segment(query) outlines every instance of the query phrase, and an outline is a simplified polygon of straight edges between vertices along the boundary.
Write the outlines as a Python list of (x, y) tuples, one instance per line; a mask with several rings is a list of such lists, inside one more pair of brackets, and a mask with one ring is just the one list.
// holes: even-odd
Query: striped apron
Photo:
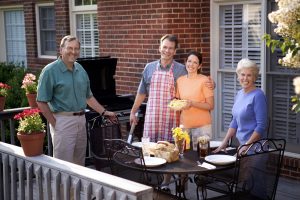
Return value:
[(158, 63), (155, 71), (152, 76), (150, 86), (145, 118), (144, 127), (144, 131), (143, 136), (149, 136), (152, 142), (156, 142), (161, 140), (166, 141), (173, 141), (171, 129), (174, 127), (176, 127), (179, 122), (179, 113), (172, 110), (167, 107), (168, 103), (175, 97), (175, 93), (174, 78), (173, 73), (174, 63), (172, 63), (169, 71), (163, 71), (159, 69), (159, 63)]

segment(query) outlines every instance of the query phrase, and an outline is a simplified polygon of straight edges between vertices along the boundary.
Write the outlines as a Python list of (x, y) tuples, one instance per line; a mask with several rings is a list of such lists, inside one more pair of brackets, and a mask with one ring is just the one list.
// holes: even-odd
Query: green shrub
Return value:
[[(29, 70), (28, 70), (22, 66), (11, 63), (0, 63), (0, 82), (6, 83), (12, 87), (8, 92), (8, 96), (7, 96), (5, 105), (5, 109), (12, 108), (26, 107), (29, 106), (28, 103), (25, 93), (24, 89), (21, 88), (22, 82), (24, 77), (26, 73), (29, 73)], [(34, 74), (38, 77), (39, 74)]]

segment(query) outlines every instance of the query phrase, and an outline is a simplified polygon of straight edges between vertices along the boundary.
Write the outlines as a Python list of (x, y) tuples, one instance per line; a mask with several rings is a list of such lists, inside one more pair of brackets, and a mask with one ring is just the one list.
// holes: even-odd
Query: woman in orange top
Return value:
[(192, 136), (193, 148), (195, 150), (197, 150), (197, 137), (204, 135), (208, 135), (211, 139), (212, 135), (211, 116), (210, 112), (214, 107), (214, 97), (213, 90), (208, 88), (205, 84), (205, 82), (208, 82), (210, 78), (204, 75), (197, 73), (202, 66), (202, 54), (195, 51), (188, 52), (188, 57), (186, 63), (186, 69), (189, 74), (179, 77), (177, 81), (176, 96), (178, 99), (187, 100), (187, 105), (181, 110), (180, 123), (184, 128), (188, 129), (191, 136)]

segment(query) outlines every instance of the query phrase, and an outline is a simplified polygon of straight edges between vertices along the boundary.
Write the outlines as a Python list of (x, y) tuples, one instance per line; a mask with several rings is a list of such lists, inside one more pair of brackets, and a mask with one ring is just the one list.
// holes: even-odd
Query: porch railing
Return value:
[(12, 145), (6, 143), (0, 142), (0, 200), (13, 199), (63, 199), (67, 200), (72, 199), (84, 199), (88, 200), (92, 199), (127, 200), (136, 200), (153, 199), (153, 188), (134, 182), (88, 168), (77, 165), (44, 155), (33, 157), (28, 157), (24, 156), (22, 148)]
[[(0, 113), (1, 138), (0, 147), (0, 200), (13, 199), (67, 199), (84, 199), (88, 200), (93, 199), (108, 199), (112, 200), (123, 199), (131, 200), (132, 199), (153, 199), (153, 189), (150, 187), (88, 168), (80, 166), (44, 155), (33, 157), (25, 157), (22, 148), (18, 147), (15, 140), (16, 132), (15, 121), (13, 118), (14, 115), (21, 112), (29, 107), (24, 108), (8, 109)], [(48, 141), (47, 154), (50, 155), (52, 154), (49, 131), (47, 130)]]

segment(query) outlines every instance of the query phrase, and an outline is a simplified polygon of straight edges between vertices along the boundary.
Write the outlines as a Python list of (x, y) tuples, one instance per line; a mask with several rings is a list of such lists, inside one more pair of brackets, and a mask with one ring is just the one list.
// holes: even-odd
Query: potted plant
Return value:
[(35, 75), (31, 73), (27, 73), (24, 78), (22, 82), (22, 84), (21, 88), (25, 89), (25, 91), (28, 101), (29, 105), (31, 108), (35, 108), (38, 107), (36, 102), (37, 86), (36, 77)]
[(0, 112), (4, 110), (5, 101), (8, 94), (8, 91), (11, 87), (8, 85), (1, 82), (0, 83)]
[(22, 112), (14, 116), (14, 119), (19, 120), (19, 123), (17, 137), (19, 140), (23, 149), (25, 155), (28, 156), (34, 156), (41, 155), (43, 152), (43, 146), (45, 134), (45, 124), (42, 120), (39, 109), (27, 109)]

